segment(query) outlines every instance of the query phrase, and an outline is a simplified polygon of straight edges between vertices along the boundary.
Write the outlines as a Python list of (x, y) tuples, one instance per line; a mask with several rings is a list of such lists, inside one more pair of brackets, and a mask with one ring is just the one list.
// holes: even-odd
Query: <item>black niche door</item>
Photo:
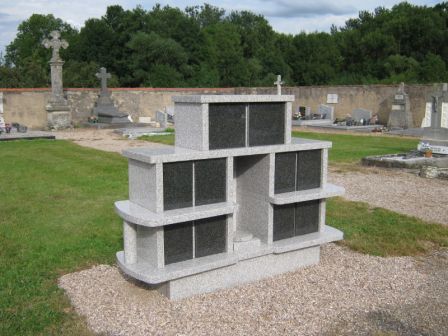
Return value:
[(245, 147), (246, 139), (245, 132), (246, 134), (246, 108), (245, 104), (209, 104), (209, 150), (217, 149)]
[(310, 150), (304, 151), (297, 152), (297, 191), (318, 188), (321, 186), (322, 154), (322, 150)]
[(163, 164), (163, 179), (164, 211), (168, 210), (193, 206), (193, 162), (190, 161), (183, 162), (167, 163)]
[(258, 146), (267, 145), (284, 144), (285, 130), (285, 103), (251, 103), (249, 106), (249, 146)]
[(226, 159), (210, 159), (206, 160), (201, 160), (195, 161), (194, 167), (195, 183), (195, 204), (196, 206), (227, 201), (226, 200)]

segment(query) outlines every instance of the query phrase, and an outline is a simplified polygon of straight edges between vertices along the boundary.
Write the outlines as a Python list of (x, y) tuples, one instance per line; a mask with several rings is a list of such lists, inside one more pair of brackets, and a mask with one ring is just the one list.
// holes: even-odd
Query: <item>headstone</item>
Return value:
[[(421, 126), (422, 128), (431, 126), (431, 125), (432, 104), (433, 106), (432, 99), (426, 103), (425, 108), (425, 115), (422, 121)], [(448, 106), (445, 101), (442, 104), (442, 108), (441, 121), (440, 126), (443, 128), (448, 128)], [(442, 85), (444, 86), (445, 88), (448, 84), (446, 83)]]
[(51, 70), (51, 92), (46, 109), (48, 112), (48, 124), (49, 128), (66, 128), (71, 126), (71, 115), (69, 106), (63, 94), (62, 67), (64, 63), (60, 57), (59, 52), (61, 48), (66, 49), (68, 45), (67, 41), (60, 39), (60, 31), (53, 31), (50, 33), (51, 39), (45, 39), (42, 43), (46, 49), (52, 48), (52, 57), (49, 62)]
[(107, 79), (111, 78), (111, 75), (107, 72), (105, 67), (100, 68), (100, 72), (95, 75), (101, 82), (101, 89), (99, 97), (95, 107), (93, 113), (98, 116), (98, 120), (100, 123), (117, 124), (130, 123), (129, 115), (125, 113), (120, 113), (114, 104), (111, 98), (111, 95), (107, 87)]
[(318, 115), (319, 113), (322, 117), (320, 118), (323, 119), (334, 120), (334, 107), (332, 106), (327, 105), (323, 104), (320, 104), (318, 107)]
[(429, 149), (436, 154), (448, 155), (448, 130), (445, 126), (447, 122), (446, 118), (448, 111), (448, 86), (443, 83), (442, 89), (435, 92), (431, 95), (430, 108), (431, 106), (431, 115), (430, 119), (431, 123), (429, 127), (424, 128), (423, 136), (418, 146), (419, 151), (425, 151)]
[(165, 129), (166, 127), (167, 129), (168, 117), (167, 113), (160, 111), (156, 111), (156, 122), (158, 122), (161, 128)]
[(129, 160), (129, 200), (116, 202), (116, 210), (123, 219), (124, 250), (117, 253), (118, 264), (124, 273), (157, 287), (160, 292), (174, 300), (258, 280), (319, 262), (320, 244), (342, 239), (342, 232), (325, 225), (326, 198), (343, 194), (343, 189), (326, 183), (329, 142), (291, 138), (291, 113), (294, 96), (284, 95), (186, 95), (173, 97), (176, 111), (176, 144), (174, 148), (152, 149), (148, 148), (130, 149), (123, 153)]
[(352, 119), (356, 122), (358, 123), (362, 121), (366, 121), (366, 122), (372, 118), (372, 111), (365, 109), (361, 108), (357, 108), (352, 111)]
[(410, 102), (408, 94), (405, 91), (404, 83), (401, 83), (394, 97), (392, 104), (388, 122), (387, 126), (392, 129), (395, 128), (407, 129), (413, 127), (413, 118), (410, 109)]
[(3, 92), (0, 92), (0, 128), (5, 128), (4, 112), (3, 107)]
[(277, 81), (273, 84), (277, 86), (277, 95), (281, 95), (281, 85), (285, 84), (284, 83), (281, 79), (281, 75), (277, 75)]

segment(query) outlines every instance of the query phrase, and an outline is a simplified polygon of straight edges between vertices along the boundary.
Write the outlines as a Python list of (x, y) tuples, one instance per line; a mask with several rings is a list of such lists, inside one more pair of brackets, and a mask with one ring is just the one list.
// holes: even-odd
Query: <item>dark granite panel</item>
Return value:
[(227, 227), (226, 220), (226, 216), (219, 216), (217, 217), (209, 218), (198, 220), (194, 222), (195, 232), (195, 258), (203, 257), (206, 256), (225, 252), (226, 247)]
[(246, 137), (246, 116), (245, 112), (246, 108), (246, 104), (209, 104), (209, 149), (219, 149), (228, 148), (245, 147)]
[(170, 225), (164, 227), (164, 244), (165, 264), (169, 264), (186, 260), (193, 258), (193, 222), (187, 222), (183, 223)]
[(193, 204), (193, 184), (192, 169), (193, 165), (192, 161), (168, 163), (163, 164), (163, 176), (164, 198), (164, 210), (176, 209), (177, 208), (191, 207)]
[(298, 152), (297, 165), (297, 190), (303, 190), (317, 188), (321, 187), (321, 171), (322, 159), (321, 161), (322, 154), (322, 150), (310, 150), (308, 151), (302, 151)]
[(296, 172), (296, 152), (290, 152), (288, 153), (275, 153), (275, 184), (274, 191), (277, 195), (277, 193), (291, 192), (296, 190), (295, 186)]
[(201, 205), (222, 202), (226, 202), (226, 159), (221, 159), (199, 160), (194, 162), (195, 168), (195, 205)]
[(319, 217), (319, 200), (310, 201), (297, 203), (296, 202), (295, 219), (295, 236), (316, 232), (318, 231)]
[(295, 219), (294, 214), (295, 204), (290, 204), (284, 205), (279, 206), (274, 204), (273, 221), (273, 240), (275, 241), (283, 239), (290, 238), (294, 236), (294, 221)]
[(279, 144), (284, 144), (285, 128), (285, 103), (253, 103), (249, 105), (249, 146), (255, 146)]

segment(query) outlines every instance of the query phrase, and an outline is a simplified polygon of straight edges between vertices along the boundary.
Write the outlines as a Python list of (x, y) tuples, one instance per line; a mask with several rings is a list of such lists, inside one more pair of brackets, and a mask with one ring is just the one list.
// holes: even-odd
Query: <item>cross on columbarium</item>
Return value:
[(102, 93), (106, 93), (107, 91), (107, 79), (109, 79), (111, 78), (111, 74), (106, 72), (108, 71), (105, 69), (107, 68), (101, 67), (99, 73), (96, 73), (96, 77), (101, 80), (101, 91)]
[(45, 48), (53, 48), (52, 57), (50, 61), (53, 62), (57, 61), (61, 61), (59, 53), (60, 48), (66, 49), (69, 45), (67, 41), (62, 39), (60, 39), (60, 32), (58, 31), (53, 31), (49, 34), (52, 38), (51, 40), (47, 39), (44, 39), (42, 43), (43, 44)]
[(284, 83), (281, 79), (281, 75), (278, 75), (277, 77), (277, 81), (273, 84), (277, 86), (277, 95), (281, 95), (281, 85), (285, 84)]

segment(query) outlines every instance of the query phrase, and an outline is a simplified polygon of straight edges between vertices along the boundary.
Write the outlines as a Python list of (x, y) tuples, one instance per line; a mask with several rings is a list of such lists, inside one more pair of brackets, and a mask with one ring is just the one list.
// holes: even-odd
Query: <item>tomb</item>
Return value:
[(118, 264), (122, 271), (132, 277), (149, 284), (171, 299), (178, 299), (258, 280), (319, 262), (320, 245), (343, 238), (342, 232), (325, 224), (326, 199), (344, 193), (343, 188), (327, 183), (328, 150), (331, 146), (331, 142), (291, 138), (291, 106), (294, 96), (281, 95), (185, 95), (173, 97), (176, 120), (175, 147), (162, 149), (136, 148), (127, 150), (122, 154), (129, 159), (129, 200), (115, 202), (116, 213), (123, 219), (124, 250), (117, 253)]
[(329, 105), (319, 104), (317, 113), (313, 114), (311, 113), (311, 109), (308, 107), (303, 107), (302, 110), (300, 106), (297, 115), (296, 113), (297, 118), (293, 118), (292, 125), (295, 126), (311, 126), (328, 125), (332, 125), (334, 121), (334, 107)]
[(410, 102), (409, 95), (405, 92), (405, 88), (404, 83), (401, 83), (395, 95), (394, 96), (388, 121), (387, 126), (391, 129), (407, 129), (413, 127), (413, 119), (412, 114), (410, 110)]

